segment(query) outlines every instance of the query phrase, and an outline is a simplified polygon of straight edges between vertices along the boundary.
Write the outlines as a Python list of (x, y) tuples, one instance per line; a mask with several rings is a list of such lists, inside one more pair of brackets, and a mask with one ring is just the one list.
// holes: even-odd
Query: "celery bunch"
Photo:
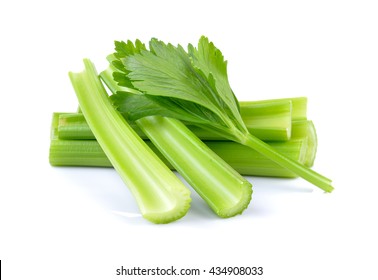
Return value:
[[(70, 73), (70, 78), (78, 99), (80, 108), (80, 113), (54, 113), (51, 128), (50, 163), (54, 166), (93, 166), (114, 167), (133, 194), (144, 217), (154, 223), (168, 223), (183, 217), (190, 207), (190, 192), (171, 170), (177, 170), (218, 216), (225, 218), (241, 214), (250, 204), (253, 186), (242, 175), (286, 177), (302, 177), (327, 192), (332, 191), (331, 181), (310, 169), (314, 162), (317, 144), (314, 124), (306, 118), (307, 98), (291, 98), (261, 101), (238, 101), (231, 88), (227, 76), (227, 64), (220, 51), (205, 37), (201, 37), (197, 47), (189, 45), (187, 51), (183, 48), (152, 39), (148, 49), (141, 41), (115, 42), (115, 54), (108, 55), (109, 67), (98, 75), (93, 65), (88, 59), (84, 59), (84, 70), (79, 73)], [(106, 88), (112, 93), (109, 97)]]

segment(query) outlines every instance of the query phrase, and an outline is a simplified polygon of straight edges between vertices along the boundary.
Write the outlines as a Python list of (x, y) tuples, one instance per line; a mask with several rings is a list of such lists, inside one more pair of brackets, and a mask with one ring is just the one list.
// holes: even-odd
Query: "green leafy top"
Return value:
[(230, 110), (227, 115), (232, 115), (238, 118), (238, 122), (243, 123), (241, 116), (239, 119), (240, 114), (240, 110), (239, 103), (231, 88), (228, 80), (227, 67), (227, 61), (225, 61), (223, 56), (220, 50), (216, 48), (214, 44), (207, 39), (209, 38), (203, 37), (199, 40), (197, 50), (193, 45), (189, 44), (188, 49), (188, 53), (192, 61), (193, 66), (204, 73), (206, 77), (213, 76), (215, 81), (215, 87), (219, 95), (216, 95), (222, 99), (219, 103), (223, 110)]
[(181, 45), (174, 46), (155, 39), (149, 41), (149, 51), (140, 41), (132, 42), (116, 42), (116, 51), (111, 62), (112, 67), (116, 69), (113, 74), (114, 80), (121, 86), (126, 87), (126, 90), (121, 90), (111, 97), (114, 104), (125, 117), (131, 120), (135, 120), (146, 116), (157, 115), (176, 118), (195, 125), (200, 126), (229, 139), (250, 147), (317, 186), (328, 192), (332, 191), (331, 180), (302, 165), (280, 154), (267, 144), (258, 139), (249, 133), (240, 115), (238, 102), (229, 84), (227, 72), (227, 64), (221, 52), (204, 35), (199, 41), (197, 48), (189, 44), (187, 52)]
[(130, 42), (116, 42), (116, 52), (112, 64), (117, 69), (113, 75), (119, 85), (138, 90), (141, 95), (135, 95), (119, 92), (112, 98), (114, 103), (121, 112), (130, 119), (134, 120), (149, 115), (160, 115), (175, 118), (201, 126), (210, 128), (223, 135), (227, 134), (233, 140), (237, 131), (248, 132), (239, 114), (239, 106), (235, 96), (230, 87), (227, 77), (227, 64), (219, 50), (205, 37), (201, 37), (197, 49), (190, 44), (187, 53), (179, 44), (177, 47), (152, 38), (149, 44), (149, 50), (137, 40), (135, 45)]

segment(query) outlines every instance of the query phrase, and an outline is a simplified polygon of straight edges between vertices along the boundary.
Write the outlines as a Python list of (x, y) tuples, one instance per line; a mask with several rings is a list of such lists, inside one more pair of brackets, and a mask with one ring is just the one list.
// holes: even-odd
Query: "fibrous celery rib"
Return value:
[(145, 133), (167, 160), (206, 202), (217, 215), (224, 218), (231, 217), (242, 213), (248, 206), (251, 200), (252, 191), (252, 187), (250, 183), (207, 146), (182, 123), (178, 120), (164, 117), (154, 116), (138, 119), (136, 123)]
[[(98, 144), (96, 140), (87, 140), (59, 139), (59, 135), (57, 134), (58, 126), (64, 126), (67, 124), (59, 123), (59, 115), (65, 115), (65, 113), (55, 113), (53, 119), (52, 132), (52, 136), (50, 147), (50, 164), (57, 166), (89, 166), (112, 167), (110, 162)], [(296, 177), (296, 175), (286, 169), (281, 167), (267, 158), (253, 150), (240, 144), (229, 141), (205, 141), (203, 142), (238, 172), (244, 175), (279, 177)], [(308, 166), (308, 162), (312, 164), (316, 153), (316, 141), (313, 134), (309, 132), (308, 125), (314, 125), (309, 121), (303, 121), (301, 125), (299, 122), (293, 127), (293, 134), (296, 138), (289, 141), (276, 142), (271, 142), (268, 144), (281, 153)], [(156, 148), (150, 141), (145, 141), (148, 146), (159, 156), (169, 168), (175, 169)], [(308, 146), (309, 141), (314, 144)]]
[[(305, 101), (300, 102), (295, 100), (305, 100), (305, 98), (283, 98), (285, 99), (268, 100), (264, 100), (256, 102), (251, 101), (245, 102), (240, 102), (241, 114), (246, 126), (250, 132), (258, 138), (265, 141), (288, 141), (291, 137), (292, 120), (297, 121), (298, 117), (293, 119), (292, 115), (296, 111), (305, 111), (306, 105)], [(68, 113), (59, 115), (59, 123), (63, 124), (58, 131), (60, 139), (94, 139), (93, 134), (87, 125), (85, 119), (82, 115), (73, 113)], [(227, 140), (226, 138), (205, 129), (192, 125), (187, 125), (201, 140)], [(146, 139), (146, 136), (134, 122), (128, 122), (141, 138)], [(112, 88), (111, 83), (108, 79), (112, 79), (105, 70), (101, 75), (106, 81), (106, 85)]]
[[(244, 110), (248, 114), (248, 110), (261, 106), (261, 107), (269, 106), (273, 106), (274, 104), (278, 104), (286, 102), (291, 102), (291, 117), (292, 121), (301, 121), (307, 119), (307, 97), (290, 97), (288, 98), (282, 98), (265, 100), (245, 101), (240, 101), (239, 103), (241, 111), (241, 115), (244, 116)], [(269, 107), (267, 107), (267, 110), (270, 110)]]
[(183, 217), (186, 213), (190, 205), (190, 192), (171, 170), (168, 169), (161, 161), (136, 134), (120, 114), (113, 107), (93, 65), (87, 58), (84, 62), (85, 69), (79, 73), (69, 73), (70, 78), (78, 99), (80, 107), (90, 127), (98, 142), (112, 164), (135, 197), (143, 217), (154, 223), (168, 223)]

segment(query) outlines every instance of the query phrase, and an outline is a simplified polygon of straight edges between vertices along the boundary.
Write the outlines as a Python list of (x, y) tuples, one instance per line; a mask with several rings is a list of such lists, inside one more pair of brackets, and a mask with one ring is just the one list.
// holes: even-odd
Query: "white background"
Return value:
[[(378, 90), (378, 9), (376, 1), (234, 1), (44, 1), (2, 1), (0, 5), (0, 142), (0, 255), (3, 279), (121, 279), (126, 276), (115, 276), (115, 270), (121, 266), (196, 268), (207, 271), (213, 266), (264, 266), (264, 275), (259, 277), (234, 277), (238, 279), (341, 279), (347, 277), (358, 279), (376, 279), (377, 241), (377, 120), (376, 97)], [(193, 195), (192, 208), (186, 217), (170, 225), (154, 225), (142, 219), (128, 190), (113, 169), (53, 168), (48, 164), (49, 130), (52, 111), (76, 111), (77, 102), (67, 75), (68, 71), (81, 71), (83, 57), (91, 58), (100, 70), (106, 66), (105, 56), (113, 51), (113, 40), (140, 39), (145, 42), (154, 37), (177, 44), (196, 43), (200, 35), (206, 35), (222, 50), (229, 63), (230, 82), (239, 100), (303, 96), (309, 99), (309, 118), (315, 122), (319, 139), (318, 155), (314, 169), (333, 179), (335, 190), (332, 194), (325, 194), (302, 180), (275, 180), (263, 178), (249, 178), (254, 186), (253, 202), (243, 215), (225, 220), (215, 217), (197, 196)], [(189, 279), (227, 279), (222, 276), (203, 275)], [(137, 277), (129, 279), (153, 279)]]

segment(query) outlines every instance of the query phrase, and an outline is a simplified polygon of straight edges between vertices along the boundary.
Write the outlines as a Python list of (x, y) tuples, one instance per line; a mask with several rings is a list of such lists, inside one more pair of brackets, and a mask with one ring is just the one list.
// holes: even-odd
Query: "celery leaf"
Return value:
[[(189, 56), (187, 52), (179, 45), (176, 47), (153, 38), (149, 44), (150, 50), (142, 49), (138, 52), (129, 51), (126, 57), (124, 49), (116, 55), (117, 61), (112, 64), (120, 71), (113, 74), (115, 80), (122, 86), (130, 86), (140, 92), (141, 96), (135, 95), (131, 107), (131, 98), (126, 95), (116, 97), (113, 100), (118, 109), (131, 119), (135, 119), (149, 115), (160, 115), (168, 117), (172, 117), (214, 130), (222, 134), (226, 134), (231, 138), (235, 139), (235, 131), (240, 130), (246, 133), (246, 128), (240, 116), (237, 102), (229, 86), (223, 91), (224, 85), (216, 80), (224, 79), (225, 69), (221, 69), (214, 76), (211, 70), (204, 68), (200, 64), (204, 64), (202, 57)], [(229, 96), (225, 98), (219, 97), (225, 93)], [(218, 66), (226, 67), (221, 62)], [(117, 65), (122, 62), (123, 68)], [(196, 65), (195, 61), (202, 61)], [(218, 67), (215, 63), (213, 69)], [(129, 49), (134, 50), (130, 45)], [(140, 98), (140, 103), (136, 106)], [(153, 111), (152, 103), (155, 107)], [(221, 58), (223, 57), (218, 50)], [(147, 105), (146, 100), (149, 100)]]

